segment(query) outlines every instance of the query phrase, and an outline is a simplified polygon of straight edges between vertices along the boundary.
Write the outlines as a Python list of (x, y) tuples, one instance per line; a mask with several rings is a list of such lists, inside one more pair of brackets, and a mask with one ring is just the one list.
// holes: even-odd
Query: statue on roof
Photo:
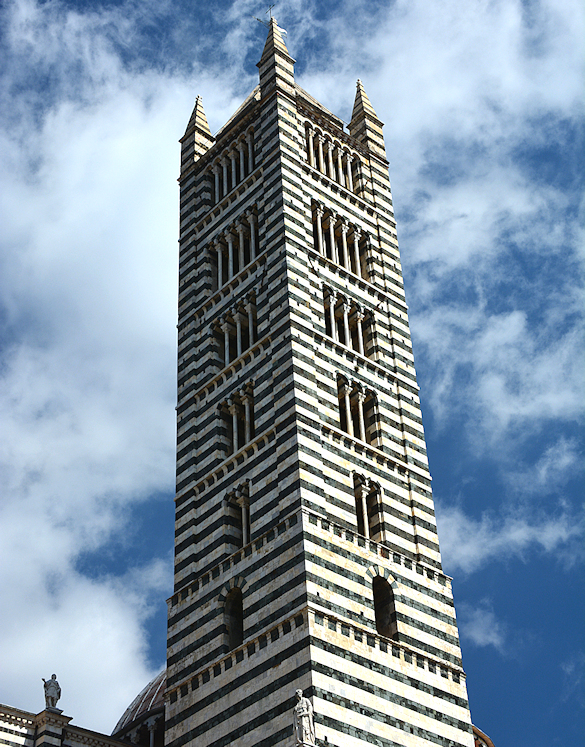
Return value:
[(61, 689), (56, 678), (56, 674), (52, 674), (51, 679), (47, 680), (43, 678), (46, 707), (48, 709), (56, 709), (56, 705), (61, 696)]

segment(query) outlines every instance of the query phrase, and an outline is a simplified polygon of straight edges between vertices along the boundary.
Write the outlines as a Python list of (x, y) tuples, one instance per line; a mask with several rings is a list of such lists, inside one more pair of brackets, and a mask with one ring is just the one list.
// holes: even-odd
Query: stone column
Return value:
[(324, 213), (324, 209), (319, 203), (316, 208), (316, 221), (317, 243), (317, 251), (321, 254), (323, 254), (323, 237), (322, 220)]
[(363, 392), (359, 391), (357, 393), (358, 416), (359, 428), (359, 437), (362, 441), (366, 442), (365, 432), (364, 413), (363, 406), (366, 396)]
[(345, 300), (342, 305), (343, 317), (344, 334), (345, 338), (345, 344), (347, 347), (351, 347), (351, 338), (349, 326), (349, 313), (351, 308), (350, 304)]
[(351, 271), (351, 267), (349, 259), (347, 241), (347, 234), (349, 230), (349, 225), (347, 221), (343, 220), (341, 228), (342, 247), (343, 265), (346, 269)]
[(325, 172), (324, 161), (323, 146), (324, 140), (323, 135), (319, 134), (317, 135), (318, 141), (318, 167), (320, 172), (323, 173)]
[(234, 274), (234, 254), (233, 250), (234, 238), (232, 232), (227, 232), (226, 237), (228, 248), (228, 273), (227, 281), (231, 280)]
[(329, 177), (333, 180), (335, 178), (334, 174), (333, 155), (333, 143), (330, 141), (326, 141), (327, 151), (327, 155), (328, 173)]
[(217, 203), (221, 199), (220, 186), (220, 168), (218, 164), (214, 164), (213, 168), (214, 180), (214, 202)]
[(221, 160), (223, 179), (223, 197), (227, 194), (229, 190), (228, 183), (228, 166), (227, 159), (223, 156)]
[(344, 178), (342, 158), (342, 150), (338, 146), (337, 151), (337, 166), (338, 182), (343, 186), (345, 186), (345, 182)]
[(308, 159), (309, 164), (312, 168), (315, 166), (314, 151), (314, 131), (308, 127), (307, 132), (307, 137)]
[(236, 324), (236, 343), (237, 357), (241, 356), (243, 351), (242, 348), (242, 317), (240, 312), (237, 309), (233, 316)]
[(239, 239), (239, 250), (238, 254), (239, 260), (239, 265), (238, 270), (241, 271), (245, 265), (245, 242), (244, 233), (245, 229), (244, 225), (240, 222), (237, 226), (237, 230)]
[(331, 258), (333, 262), (339, 264), (338, 253), (337, 247), (335, 239), (335, 222), (333, 214), (330, 214), (328, 228), (329, 226), (329, 231), (331, 250)]
[(367, 504), (367, 495), (368, 495), (366, 487), (364, 484), (360, 484), (357, 489), (358, 494), (358, 498), (360, 501), (363, 520), (364, 536), (368, 539), (370, 538), (369, 523), (368, 511)]
[(154, 740), (155, 736), (156, 724), (153, 722), (148, 724), (149, 738), (149, 747), (154, 747)]
[(245, 410), (245, 442), (248, 443), (251, 439), (251, 405), (250, 396), (247, 394), (241, 394), (241, 401), (243, 402)]
[(216, 240), (217, 262), (217, 271), (218, 287), (218, 291), (223, 285), (223, 250), (221, 242)]
[(233, 149), (229, 153), (231, 165), (231, 189), (235, 188), (237, 181), (237, 167), (236, 162), (237, 158), (236, 153)]
[(344, 402), (346, 415), (346, 426), (348, 434), (353, 437), (354, 436), (353, 427), (353, 421), (351, 413), (351, 402), (350, 398), (351, 388), (349, 384), (344, 384), (342, 390), (344, 398)]
[(248, 507), (244, 498), (243, 497), (238, 500), (241, 508), (242, 536), (242, 546), (246, 546), (249, 542), (248, 529), (248, 516), (247, 518)]
[(248, 156), (248, 163), (249, 173), (253, 172), (254, 166), (254, 149), (253, 132), (249, 131), (247, 134)]
[(331, 332), (331, 336), (334, 341), (338, 340), (337, 339), (337, 332), (335, 316), (335, 297), (332, 291), (329, 294), (329, 309)]
[(354, 158), (348, 153), (346, 153), (346, 168), (347, 188), (351, 191), (353, 191), (353, 181), (351, 165)]
[(248, 222), (250, 226), (250, 261), (254, 261), (256, 257), (256, 216), (252, 209), (246, 211), (246, 217), (248, 218)]
[(362, 323), (364, 319), (364, 314), (362, 310), (358, 308), (356, 315), (357, 334), (358, 348), (358, 352), (362, 355), (364, 355), (364, 351), (363, 328)]
[(229, 322), (225, 321), (219, 326), (224, 334), (224, 365), (227, 366), (230, 362), (230, 339), (229, 335), (230, 327)]
[(353, 246), (354, 260), (356, 271), (356, 276), (361, 277), (361, 268), (359, 246), (360, 233), (359, 229), (354, 226), (353, 233)]
[(240, 173), (240, 179), (243, 180), (246, 174), (245, 171), (245, 145), (243, 141), (239, 141), (237, 145), (237, 149), (239, 153)]
[(232, 423), (233, 445), (233, 453), (237, 452), (239, 448), (238, 439), (238, 406), (233, 402), (229, 407), (229, 411), (232, 417)]
[(246, 304), (245, 308), (247, 312), (248, 318), (249, 343), (250, 347), (254, 344), (254, 329), (253, 304), (251, 300)]

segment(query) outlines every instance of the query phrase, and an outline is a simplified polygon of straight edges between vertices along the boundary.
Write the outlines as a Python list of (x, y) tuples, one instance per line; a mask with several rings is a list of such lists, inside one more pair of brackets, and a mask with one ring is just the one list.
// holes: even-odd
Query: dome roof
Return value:
[(137, 696), (126, 710), (114, 728), (112, 735), (115, 735), (122, 731), (131, 724), (145, 716), (150, 712), (164, 708), (164, 699), (166, 680), (166, 669), (163, 669)]

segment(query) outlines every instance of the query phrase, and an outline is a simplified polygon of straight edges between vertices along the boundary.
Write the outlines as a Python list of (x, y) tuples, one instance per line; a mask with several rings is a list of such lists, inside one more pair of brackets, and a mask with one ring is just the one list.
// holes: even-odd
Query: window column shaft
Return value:
[(344, 399), (346, 415), (346, 425), (348, 434), (353, 437), (354, 436), (353, 427), (353, 422), (351, 414), (350, 389), (349, 385), (344, 385), (343, 390)]
[(362, 355), (364, 355), (364, 350), (363, 329), (362, 322), (364, 318), (364, 315), (360, 310), (356, 315), (357, 334), (358, 348), (358, 352)]
[(223, 285), (223, 251), (221, 243), (217, 242), (216, 246), (217, 256), (217, 267), (218, 289), (220, 289)]
[(247, 302), (246, 309), (248, 317), (248, 325), (249, 341), (249, 345), (252, 346), (254, 342), (254, 327), (253, 310), (253, 306), (252, 302)]
[(245, 442), (248, 443), (251, 439), (251, 416), (250, 397), (246, 395), (242, 399), (244, 404), (245, 412)]
[(365, 399), (365, 395), (361, 392), (357, 392), (358, 413), (359, 431), (359, 436), (360, 440), (365, 441), (365, 428), (364, 417), (363, 404)]
[(232, 150), (229, 155), (230, 155), (231, 167), (231, 189), (235, 188), (237, 181), (236, 153)]
[(335, 298), (332, 292), (329, 295), (329, 309), (331, 332), (331, 336), (334, 341), (338, 340), (337, 339), (337, 333), (335, 315)]
[(328, 171), (328, 175), (332, 180), (336, 177), (334, 175), (333, 154), (333, 143), (327, 140), (327, 155)]
[(238, 312), (234, 315), (236, 323), (236, 336), (237, 354), (238, 358), (242, 353), (242, 323), (241, 314)]
[(323, 174), (325, 170), (324, 163), (323, 146), (324, 138), (320, 135), (318, 135), (318, 157), (319, 171)]
[(344, 301), (342, 305), (343, 317), (343, 322), (345, 341), (345, 346), (350, 347), (351, 338), (349, 326), (349, 318), (350, 304)]
[(247, 545), (249, 541), (248, 532), (247, 507), (244, 500), (242, 498), (241, 505), (241, 510), (242, 532), (243, 546)]
[(363, 522), (364, 530), (364, 535), (368, 540), (370, 537), (370, 533), (368, 512), (367, 501), (367, 495), (366, 491), (362, 485), (359, 489), (360, 494), (362, 509)]
[(220, 186), (220, 168), (216, 163), (213, 168), (214, 178), (214, 202), (217, 203), (221, 199)]
[(308, 147), (308, 160), (311, 167), (315, 167), (314, 150), (314, 132), (310, 129), (308, 129), (307, 134), (308, 144), (307, 149)]
[(344, 177), (342, 159), (342, 152), (340, 148), (337, 148), (337, 166), (338, 182), (343, 186), (345, 186), (345, 182)]
[(323, 235), (322, 220), (324, 211), (321, 206), (317, 206), (316, 211), (316, 221), (317, 243), (317, 249), (320, 254), (323, 254)]
[(335, 239), (335, 224), (333, 219), (333, 215), (330, 215), (329, 220), (329, 230), (331, 250), (331, 258), (333, 262), (339, 264), (337, 247)]
[(351, 191), (353, 191), (353, 182), (351, 164), (353, 159), (349, 152), (346, 157), (346, 168), (347, 184), (347, 188)]
[(361, 277), (361, 268), (359, 248), (359, 244), (360, 232), (354, 228), (353, 235), (353, 245), (354, 259), (356, 271), (356, 276)]
[(239, 271), (241, 271), (245, 264), (245, 254), (244, 247), (245, 249), (244, 236), (244, 226), (240, 223), (237, 227), (238, 234), (239, 238)]
[(228, 185), (228, 167), (226, 158), (224, 157), (221, 161), (222, 166), (223, 182), (223, 197), (229, 192)]
[(247, 216), (250, 227), (250, 260), (254, 261), (256, 257), (256, 216), (251, 210), (246, 212), (246, 216)]
[(234, 274), (234, 267), (233, 244), (233, 235), (230, 233), (228, 233), (226, 239), (227, 237), (228, 249), (228, 281), (231, 280)]
[(245, 175), (245, 151), (244, 144), (240, 141), (237, 146), (239, 154), (240, 168), (240, 179), (242, 180)]
[(343, 265), (346, 269), (351, 270), (351, 266), (349, 260), (347, 241), (347, 235), (349, 228), (348, 223), (344, 221), (341, 228), (342, 248), (343, 261)]
[(224, 334), (224, 362), (226, 366), (230, 363), (230, 346), (229, 329), (229, 325), (226, 321), (220, 326)]
[(249, 172), (250, 174), (254, 167), (254, 159), (253, 136), (253, 132), (248, 132), (247, 136), (248, 154), (248, 159)]
[(234, 453), (239, 450), (238, 437), (238, 409), (236, 404), (232, 404), (229, 409), (230, 413), (232, 416), (232, 423), (233, 445), (233, 449)]

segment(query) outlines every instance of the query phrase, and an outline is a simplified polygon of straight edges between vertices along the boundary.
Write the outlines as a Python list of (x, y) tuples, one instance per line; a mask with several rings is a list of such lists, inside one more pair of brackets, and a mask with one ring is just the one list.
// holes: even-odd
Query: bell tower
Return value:
[(166, 733), (167, 747), (290, 747), (298, 743), (293, 732), (293, 709), (300, 702), (315, 731), (302, 737), (307, 745), (406, 747), (470, 747), (474, 744), (450, 581), (442, 570), (381, 122), (359, 80), (349, 127), (294, 82), (294, 63), (273, 18), (259, 64), (259, 85), (214, 137), (211, 132), (199, 97), (182, 141), (180, 238), (175, 585), (169, 604)]

